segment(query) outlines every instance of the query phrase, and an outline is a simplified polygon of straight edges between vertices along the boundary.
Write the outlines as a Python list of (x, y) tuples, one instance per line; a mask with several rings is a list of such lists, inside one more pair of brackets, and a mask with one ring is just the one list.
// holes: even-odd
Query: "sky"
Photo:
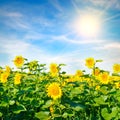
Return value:
[[(97, 63), (96, 67), (97, 66), (105, 70), (111, 70), (114, 63), (120, 63), (120, 0), (0, 0), (0, 66), (11, 65), (9, 66), (14, 66), (12, 61), (16, 55), (21, 55), (29, 60), (29, 61), (34, 60), (38, 60), (40, 64), (44, 63), (48, 65), (55, 62), (59, 64), (62, 63), (66, 64), (63, 69), (68, 73), (74, 73), (77, 69), (86, 70), (87, 68), (85, 65), (85, 58), (92, 57), (96, 59), (101, 59), (104, 61), (101, 63)], [(84, 17), (86, 16), (94, 16), (94, 23), (90, 22), (90, 17)], [(88, 31), (84, 30), (86, 26), (90, 26)], [(83, 18), (83, 24), (81, 21)]]

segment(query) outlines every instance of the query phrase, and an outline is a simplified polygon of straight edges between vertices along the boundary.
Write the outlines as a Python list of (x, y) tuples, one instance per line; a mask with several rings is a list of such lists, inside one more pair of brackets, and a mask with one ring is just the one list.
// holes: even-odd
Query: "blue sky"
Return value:
[[(12, 61), (16, 55), (21, 55), (29, 60), (37, 60), (41, 62), (39, 63), (44, 63), (49, 64), (52, 62), (61, 63), (65, 63), (67, 66), (63, 68), (69, 73), (74, 73), (78, 69), (87, 69), (84, 65), (84, 60), (88, 57), (93, 57), (96, 59), (102, 59), (103, 62), (96, 65), (103, 69), (108, 70), (112, 69), (113, 63), (120, 63), (120, 0), (61, 0), (0, 0), (0, 66), (8, 65), (13, 66)], [(95, 18), (99, 18), (100, 22), (99, 34), (94, 36), (87, 36), (80, 34), (78, 30), (75, 29), (75, 24), (79, 17), (85, 14), (94, 14)], [(79, 24), (77, 28), (80, 28)]]

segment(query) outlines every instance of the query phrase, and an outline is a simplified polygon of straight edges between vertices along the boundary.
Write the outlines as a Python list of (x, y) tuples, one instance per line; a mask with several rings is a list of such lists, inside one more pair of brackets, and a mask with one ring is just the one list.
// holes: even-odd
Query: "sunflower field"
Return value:
[(62, 71), (62, 67), (66, 65), (62, 64), (51, 63), (48, 71), (45, 64), (41, 64), (35, 60), (29, 62), (27, 59), (21, 56), (16, 56), (13, 61), (16, 68), (10, 68), (10, 66), (0, 67), (0, 120), (120, 120), (120, 64), (118, 63), (114, 64), (112, 72), (103, 70), (97, 67), (97, 63), (103, 60), (96, 60), (93, 58), (87, 58), (85, 61), (85, 66), (92, 71), (88, 74), (83, 70), (77, 70), (75, 74), (68, 74), (64, 71)]

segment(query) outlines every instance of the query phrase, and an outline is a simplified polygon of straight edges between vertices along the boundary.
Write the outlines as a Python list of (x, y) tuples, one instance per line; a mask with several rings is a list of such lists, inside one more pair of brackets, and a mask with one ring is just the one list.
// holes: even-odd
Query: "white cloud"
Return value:
[(33, 31), (29, 31), (25, 34), (24, 39), (27, 40), (40, 40), (45, 37), (45, 35), (38, 32)]
[[(117, 9), (115, 10), (120, 10), (120, 1), (118, 0), (108, 0), (110, 1), (106, 0), (86, 0), (82, 1), (78, 0), (72, 0), (73, 7), (75, 8), (76, 12), (78, 12), (78, 14), (81, 14), (87, 12), (85, 13), (90, 13), (101, 16), (102, 17), (104, 17), (108, 11), (108, 10), (112, 9), (113, 10)], [(102, 21), (107, 21), (115, 18), (119, 16), (120, 16), (120, 14), (118, 14), (113, 16), (112, 16), (108, 18), (107, 18), (104, 20)], [(83, 8), (81, 10), (81, 6), (82, 4)], [(96, 8), (97, 6), (97, 10)], [(94, 6), (91, 6), (92, 5)]]
[(7, 17), (11, 18), (9, 17), (13, 18), (11, 17), (15, 18), (19, 18), (24, 16), (19, 12), (14, 11), (13, 13), (13, 11), (9, 11), (1, 9), (0, 11), (0, 15), (6, 17)]
[(104, 21), (107, 22), (116, 18), (120, 16), (120, 14), (116, 14), (112, 16), (105, 19)]
[(0, 48), (2, 48), (1, 51), (1, 53), (6, 53), (12, 55), (16, 55), (22, 53), (27, 50), (30, 45), (30, 44), (23, 41), (19, 40), (18, 39), (14, 37), (10, 37), (6, 38), (7, 37), (1, 37), (0, 40), (1, 41)]
[(57, 36), (52, 36), (52, 40), (50, 41), (61, 41), (73, 44), (97, 44), (105, 42), (103, 40), (91, 39), (80, 39), (80, 41), (78, 37), (78, 39), (71, 39), (69, 38), (65, 35), (61, 35)]
[[(6, 10), (2, 9), (0, 11), (0, 16), (2, 17), (1, 22), (9, 27), (13, 29), (20, 30), (25, 30), (34, 31), (38, 31), (36, 30), (40, 31), (44, 30), (46, 28), (52, 27), (54, 25), (52, 19), (51, 21), (47, 18), (40, 14), (40, 15), (31, 16), (31, 14), (27, 13), (29, 14), (26, 14), (23, 12), (9, 11), (5, 9)], [(39, 30), (38, 28), (39, 26)]]
[(3, 23), (9, 27), (19, 30), (17, 29), (30, 29), (30, 25), (28, 21), (25, 20), (26, 16), (24, 15), (20, 12), (12, 11), (8, 11), (6, 8), (5, 10), (3, 9), (0, 10), (0, 16), (2, 17), (1, 21), (2, 19), (2, 23)]
[(29, 23), (24, 20), (20, 18), (9, 18), (11, 19), (6, 19), (5, 18), (4, 23), (10, 27), (18, 30), (19, 29), (26, 29), (24, 30), (28, 29), (26, 30), (30, 29), (30, 27)]
[(115, 41), (112, 41), (108, 40), (110, 41), (104, 40), (104, 43), (102, 44), (96, 45), (98, 46), (93, 47), (93, 50), (97, 51), (95, 52), (99, 54), (99, 57), (100, 55), (103, 60), (104, 60), (101, 66), (99, 66), (103, 69), (104, 69), (108, 70), (112, 72), (112, 67), (114, 63), (120, 63), (120, 57), (119, 59), (120, 51), (120, 43)]
[(79, 13), (80, 12), (80, 8), (78, 6), (78, 1), (74, 0), (71, 0), (71, 2), (73, 6), (77, 13), (78, 12)]
[(110, 1), (106, 0), (87, 0), (90, 1), (93, 5), (98, 6), (105, 7), (107, 9), (111, 8), (120, 9), (120, 1), (118, 0), (108, 0)]
[(12, 67), (13, 65), (12, 61), (11, 64), (10, 61), (13, 60), (16, 55), (22, 55), (24, 57), (30, 59), (28, 60), (33, 60), (35, 59), (41, 62), (46, 62), (48, 57), (49, 59), (50, 57), (50, 56), (42, 50), (39, 48), (38, 48), (35, 46), (29, 43), (27, 43), (24, 41), (19, 40), (15, 38), (13, 39), (11, 39), (5, 38), (1, 40), (1, 42), (0, 46), (1, 50), (0, 52), (3, 54), (7, 54), (9, 59), (10, 60), (6, 61), (7, 63), (2, 62), (4, 61), (0, 61), (1, 64), (7, 64), (9, 63)]
[(80, 55), (79, 51), (75, 51), (68, 53), (62, 52), (56, 55), (52, 55), (54, 54), (47, 52), (49, 51), (45, 51), (39, 47), (36, 46), (29, 43), (27, 43), (24, 41), (22, 41), (13, 36), (13, 37), (10, 38), (2, 37), (0, 39), (1, 42), (0, 47), (1, 48), (0, 53), (5, 54), (7, 54), (9, 59), (8, 60), (4, 62), (5, 61), (0, 61), (0, 65), (6, 66), (4, 65), (9, 65), (13, 67), (15, 67), (12, 62), (12, 61), (16, 55), (21, 55), (26, 58), (30, 61), (33, 60), (37, 60), (41, 63), (43, 63), (47, 64), (47, 67), (49, 67), (49, 64), (53, 62), (58, 63), (58, 64), (63, 63), (67, 65), (68, 66), (63, 67), (63, 70), (67, 71), (67, 73), (74, 73), (76, 69), (82, 69), (81, 65), (82, 63), (81, 64), (82, 58), (81, 60), (82, 56), (80, 59)]
[(24, 17), (23, 16), (21, 13), (17, 12), (5, 12), (7, 13), (3, 14), (4, 16), (11, 17), (18, 17), (16, 18), (20, 17)]
[(105, 41), (104, 40), (104, 44), (101, 45), (101, 43), (99, 46), (95, 47), (94, 48), (98, 50), (113, 50), (114, 49), (115, 50), (120, 49), (120, 43), (118, 42), (113, 42), (107, 41), (109, 42)]
[(51, 27), (54, 25), (53, 20), (49, 20), (48, 18), (44, 17), (41, 15), (37, 16), (32, 17), (32, 23), (35, 23), (40, 26), (40, 30), (42, 26), (43, 27), (45, 28), (48, 27), (46, 28)]
[(50, 0), (50, 2), (59, 12), (63, 12), (63, 9), (58, 0), (53, 0), (55, 1)]
[[(74, 72), (78, 69), (84, 70), (84, 69), (88, 71), (87, 67), (85, 67), (85, 61), (86, 56), (89, 57), (94, 57), (93, 54), (84, 53), (79, 49), (76, 50), (76, 49), (70, 52), (67, 52), (61, 51), (61, 53), (54, 55), (46, 50), (46, 51), (42, 49), (41, 48), (31, 44), (24, 41), (22, 41), (13, 36), (14, 37), (9, 38), (3, 37), (0, 38), (1, 44), (0, 43), (1, 53), (6, 54), (8, 54), (8, 58), (9, 58), (7, 62), (0, 61), (0, 64), (4, 64), (2, 65), (9, 64), (10, 66), (14, 66), (11, 60), (13, 60), (16, 55), (21, 55), (26, 58), (30, 61), (33, 60), (37, 60), (41, 63), (43, 63), (47, 64), (47, 67), (49, 67), (49, 64), (53, 62), (58, 63), (58, 64), (63, 63), (67, 65), (61, 69), (67, 71), (67, 73), (76, 73)], [(105, 60), (103, 61), (104, 62), (96, 65), (102, 69), (109, 70), (112, 68), (112, 64), (120, 61), (120, 60), (118, 57), (119, 54), (120, 56), (120, 52), (117, 50), (120, 50), (120, 44), (115, 42), (112, 42), (108, 44), (107, 43), (105, 40), (104, 43), (97, 43), (93, 45), (94, 50), (97, 51), (98, 51), (99, 55), (96, 54), (95, 57), (96, 60), (98, 56), (100, 57), (101, 55), (101, 59)], [(95, 46), (99, 46), (96, 48), (95, 50)], [(100, 48), (98, 47), (103, 46)], [(63, 37), (62, 37), (62, 38), (66, 39)], [(101, 48), (103, 47), (104, 49)]]
[[(79, 45), (85, 48), (84, 49), (88, 49), (95, 50), (95, 52), (91, 53), (90, 54), (85, 51), (83, 54), (80, 47), (78, 51), (78, 47), (73, 49), (75, 50), (69, 52), (69, 53), (63, 50), (65, 49), (62, 49), (60, 53), (56, 55), (54, 55), (47, 50), (46, 51), (39, 47), (36, 47), (36, 45), (30, 44), (28, 40), (33, 40), (35, 39), (40, 40), (45, 38), (46, 36), (38, 32), (42, 29), (42, 26), (45, 27), (50, 27), (54, 25), (53, 22), (52, 22), (47, 19), (43, 17), (37, 17), (37, 16), (30, 19), (30, 21), (26, 21), (29, 16), (28, 17), (23, 15), (23, 14), (16, 12), (8, 12), (4, 14), (4, 16), (9, 18), (4, 21), (8, 26), (9, 26), (15, 29), (18, 29), (27, 30), (27, 31), (26, 35), (22, 36), (20, 36), (24, 39), (19, 39), (13, 36), (14, 37), (5, 36), (7, 37), (0, 38), (1, 43), (0, 44), (0, 53), (7, 54), (9, 59), (7, 63), (3, 62), (0, 61), (0, 63), (8, 64), (16, 55), (22, 55), (30, 60), (37, 60), (41, 62), (39, 63), (43, 63), (50, 64), (51, 62), (62, 63), (66, 63), (64, 64), (68, 65), (63, 68), (68, 71), (70, 73), (74, 73), (76, 69), (86, 69), (84, 65), (84, 59), (86, 56), (91, 57), (88, 55), (94, 55), (97, 59), (98, 55), (96, 54), (100, 54), (101, 56), (106, 62), (105, 62), (101, 65), (107, 69), (111, 67), (111, 63), (118, 62), (120, 61), (118, 57), (120, 54), (120, 45), (119, 43), (111, 42), (107, 42), (103, 40), (91, 39), (83, 39), (75, 37), (73, 39), (68, 35), (57, 35), (59, 36), (51, 35), (49, 36), (47, 42), (54, 42), (59, 41), (63, 42), (67, 45)], [(59, 12), (63, 13), (63, 9), (58, 1), (53, 2), (50, 1), (53, 5)], [(77, 12), (84, 13), (84, 10), (79, 10), (81, 9), (77, 6), (77, 2), (72, 1), (75, 8), (75, 9), (79, 11)], [(87, 11), (91, 11), (96, 14), (100, 14), (100, 11), (95, 9), (86, 7)], [(41, 27), (36, 30), (34, 24), (37, 25), (35, 24), (39, 25), (37, 27), (41, 26)], [(83, 46), (86, 45), (91, 45), (92, 47), (91, 48), (87, 48)], [(120, 15), (117, 15), (110, 18), (108, 18), (108, 20), (118, 16)], [(100, 3), (103, 7), (105, 3)], [(2, 15), (1, 11), (0, 15)], [(70, 25), (72, 24), (67, 23)], [(33, 20), (33, 25), (32, 23)], [(26, 40), (28, 41), (27, 43)]]

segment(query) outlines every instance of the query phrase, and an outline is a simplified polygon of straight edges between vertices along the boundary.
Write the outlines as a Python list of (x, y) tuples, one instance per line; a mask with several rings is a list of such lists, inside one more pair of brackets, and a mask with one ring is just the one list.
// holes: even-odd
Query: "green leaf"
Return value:
[(81, 94), (81, 88), (80, 87), (76, 87), (72, 89), (71, 94), (72, 95), (74, 96), (75, 95)]
[(89, 74), (85, 74), (84, 76), (83, 74), (83, 77), (88, 78), (90, 78), (90, 75)]
[(46, 64), (40, 64), (40, 67), (42, 67), (46, 66)]
[(111, 120), (111, 119), (116, 117), (118, 113), (118, 111), (117, 107), (113, 107), (112, 110), (112, 112), (110, 114), (107, 109), (108, 108), (103, 108), (101, 112), (102, 115), (105, 120)]
[(99, 97), (94, 99), (94, 101), (98, 104), (107, 104), (107, 102), (104, 102), (107, 100), (107, 96), (101, 96)]
[(112, 117), (116, 117), (116, 116), (118, 112), (118, 111), (117, 107), (116, 107), (112, 108), (111, 118)]
[(114, 88), (110, 90), (109, 94), (116, 94), (116, 89)]
[(20, 104), (18, 105), (13, 109), (13, 113), (18, 114), (23, 111), (26, 111), (26, 109), (24, 105)]
[(45, 104), (45, 105), (42, 106), (43, 109), (46, 108), (50, 107), (52, 104), (52, 100), (48, 100)]
[(4, 92), (4, 90), (1, 86), (0, 88), (0, 92)]
[(96, 60), (96, 62), (103, 62), (103, 60)]
[(112, 73), (112, 76), (120, 76), (118, 73)]
[(2, 101), (0, 105), (2, 107), (6, 107), (8, 104), (8, 102), (4, 101)]
[(60, 104), (60, 106), (59, 106), (62, 110), (66, 108), (64, 105)]
[(77, 103), (72, 101), (73, 100), (67, 99), (64, 101), (71, 106), (73, 108), (77, 107), (78, 105), (81, 109), (85, 109), (86, 107), (82, 104)]
[(35, 117), (41, 120), (48, 120), (49, 118), (49, 112), (45, 111), (46, 112), (40, 111), (42, 112), (35, 113)]
[(40, 105), (38, 101), (34, 99), (33, 99), (31, 103), (29, 103), (35, 107), (39, 107)]
[(83, 109), (83, 107), (79, 106), (77, 106), (73, 108), (75, 111), (79, 111)]
[(66, 74), (66, 72), (64, 71), (60, 74)]
[(108, 112), (107, 108), (103, 108), (101, 112), (102, 117), (106, 120), (111, 120), (111, 118)]
[(3, 114), (0, 112), (0, 116), (1, 118)]
[(15, 103), (15, 101), (14, 100), (10, 100), (9, 103), (9, 105), (14, 105)]
[(118, 96), (117, 99), (120, 103), (120, 96)]
[(107, 87), (106, 86), (102, 86), (100, 90), (103, 94), (107, 94), (108, 92)]
[(59, 64), (59, 66), (66, 66), (66, 64)]
[(62, 116), (63, 118), (67, 118), (68, 114), (66, 111)]

